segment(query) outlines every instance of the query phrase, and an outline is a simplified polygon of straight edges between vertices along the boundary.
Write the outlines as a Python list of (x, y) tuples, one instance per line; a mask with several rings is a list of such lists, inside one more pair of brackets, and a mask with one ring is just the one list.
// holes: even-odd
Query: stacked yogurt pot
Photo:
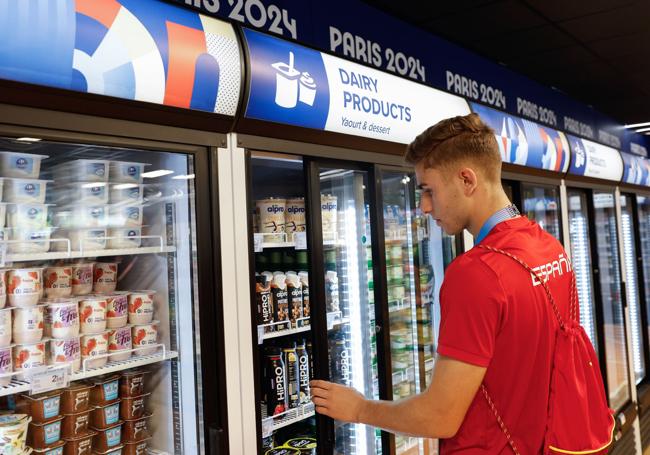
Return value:
[(7, 252), (20, 254), (41, 253), (49, 251), (50, 247), (50, 237), (53, 230), (48, 221), (50, 205), (45, 203), (49, 181), (40, 179), (41, 162), (48, 156), (7, 151), (0, 151), (0, 201), (0, 231), (0, 240), (8, 240)]

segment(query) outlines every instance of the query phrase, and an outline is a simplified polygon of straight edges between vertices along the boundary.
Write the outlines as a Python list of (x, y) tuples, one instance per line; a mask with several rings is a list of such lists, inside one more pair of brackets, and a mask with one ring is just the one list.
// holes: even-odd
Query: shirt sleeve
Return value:
[(499, 330), (502, 313), (505, 307), (506, 297), (497, 275), (479, 259), (471, 258), (464, 258), (448, 268), (440, 293), (441, 317), (437, 352), (442, 355), (471, 364), (483, 367), (489, 366), (494, 350), (496, 337)]

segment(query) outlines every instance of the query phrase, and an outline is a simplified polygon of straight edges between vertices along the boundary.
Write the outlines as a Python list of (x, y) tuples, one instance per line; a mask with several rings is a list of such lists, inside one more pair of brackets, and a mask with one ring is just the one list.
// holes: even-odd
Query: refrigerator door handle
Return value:
[(223, 434), (223, 429), (211, 425), (209, 428), (210, 450), (210, 455), (221, 455), (226, 453), (222, 446), (223, 440), (222, 438)]

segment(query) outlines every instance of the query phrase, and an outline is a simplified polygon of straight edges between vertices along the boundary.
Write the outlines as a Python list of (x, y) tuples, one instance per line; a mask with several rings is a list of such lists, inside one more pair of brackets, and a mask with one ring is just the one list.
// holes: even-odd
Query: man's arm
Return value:
[(338, 420), (366, 424), (384, 429), (391, 432), (429, 438), (448, 438), (454, 436), (459, 429), (485, 375), (486, 368), (473, 365), (447, 357), (439, 355), (435, 364), (431, 384), (424, 393), (396, 401), (374, 401), (366, 399), (354, 389), (325, 381), (315, 380), (311, 382), (312, 399), (318, 412)]

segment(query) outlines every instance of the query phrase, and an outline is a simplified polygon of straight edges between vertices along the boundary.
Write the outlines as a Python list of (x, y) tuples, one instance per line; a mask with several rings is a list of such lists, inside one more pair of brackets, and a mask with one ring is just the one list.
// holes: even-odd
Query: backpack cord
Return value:
[[(490, 246), (479, 244), (477, 247), (496, 253), (504, 255), (512, 259), (518, 263), (530, 273), (543, 287), (557, 319), (561, 330), (565, 330), (565, 323), (561, 316), (546, 282), (540, 279), (539, 275), (522, 260), (515, 256), (505, 251)], [(481, 391), (497, 421), (509, 444), (515, 455), (520, 455), (520, 454), (510, 434), (486, 388), (485, 384), (481, 384)], [(576, 284), (575, 273), (572, 273), (570, 303), (570, 318), (576, 322), (576, 311), (577, 307), (576, 296)]]

